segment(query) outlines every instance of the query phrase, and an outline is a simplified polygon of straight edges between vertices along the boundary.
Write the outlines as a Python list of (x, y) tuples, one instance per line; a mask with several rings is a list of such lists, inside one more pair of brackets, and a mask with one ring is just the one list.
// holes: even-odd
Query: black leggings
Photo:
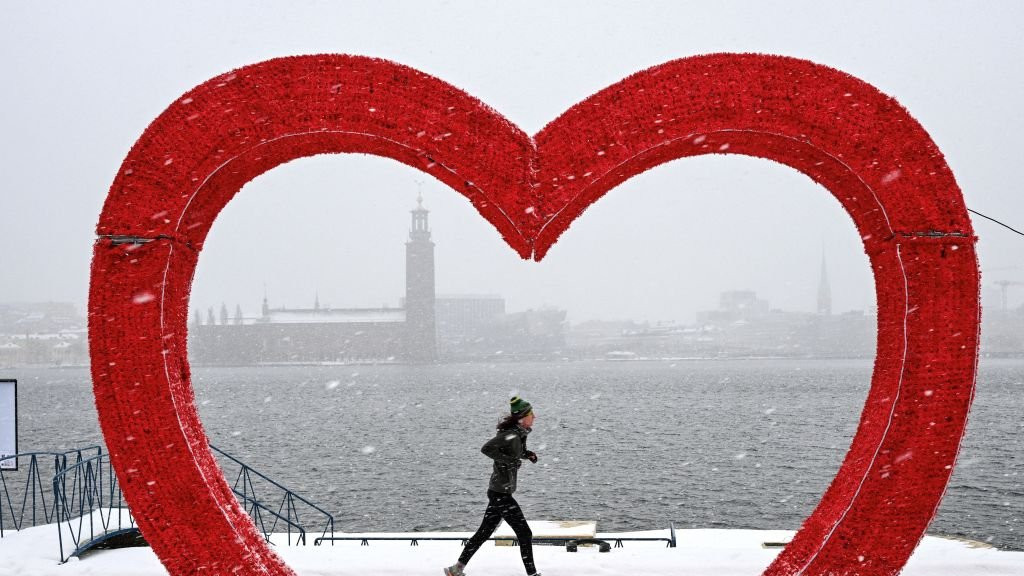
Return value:
[(459, 559), (463, 565), (467, 564), (472, 557), (486, 540), (492, 535), (499, 525), (502, 519), (512, 528), (519, 542), (520, 553), (528, 576), (536, 573), (532, 551), (532, 532), (528, 525), (520, 507), (511, 494), (506, 494), (488, 490), (487, 494), (489, 502), (484, 514), (483, 520), (477, 532), (470, 538)]

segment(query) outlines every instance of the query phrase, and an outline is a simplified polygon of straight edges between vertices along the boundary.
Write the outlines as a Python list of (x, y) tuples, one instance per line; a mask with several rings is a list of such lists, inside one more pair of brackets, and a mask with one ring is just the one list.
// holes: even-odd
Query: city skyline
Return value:
[[(191, 303), (193, 316), (198, 310), (205, 319), (208, 310), (221, 310), (221, 306), (227, 306), (230, 312), (241, 306), (244, 318), (258, 318), (268, 302), (275, 308), (300, 309), (355, 309), (370, 306), (378, 306), (384, 308), (402, 308), (402, 294), (391, 297), (380, 293), (378, 298), (365, 298), (361, 301), (334, 301), (328, 296), (342, 294), (342, 286), (310, 286), (305, 291), (311, 294), (308, 300), (294, 299), (294, 291), (291, 300), (278, 300), (265, 282), (259, 297), (259, 304), (255, 304), (255, 290), (246, 290), (246, 296), (224, 295), (219, 302), (201, 303), (194, 297)], [(716, 309), (720, 295), (727, 292), (750, 291), (748, 287), (732, 286), (719, 289), (714, 300), (706, 302), (703, 308), (696, 304), (692, 317), (686, 318), (623, 317), (614, 313), (592, 313), (586, 317), (574, 312), (570, 303), (552, 301), (526, 307), (530, 309), (551, 307), (566, 310), (574, 322), (610, 320), (620, 320), (644, 322), (674, 322), (685, 323), (692, 322), (699, 312)], [(826, 270), (828, 257), (823, 243), (819, 259), (819, 269), (812, 302), (804, 302), (796, 310), (772, 305), (772, 309), (790, 312), (823, 312), (823, 305), (826, 314), (831, 314), (831, 284), (828, 280)], [(499, 288), (483, 292), (460, 290), (457, 285), (443, 294), (452, 295), (486, 294), (499, 297), (507, 301), (515, 301), (517, 296), (501, 292)], [(868, 306), (837, 311), (837, 313), (853, 311), (870, 312), (873, 308), (873, 298)], [(431, 218), (436, 217), (436, 211), (432, 211), (429, 206), (424, 206), (432, 214)], [(422, 203), (422, 194), (417, 191), (417, 202)], [(202, 273), (196, 272), (199, 283), (203, 281)], [(379, 262), (378, 271), (389, 263)], [(402, 262), (392, 262), (397, 267), (402, 267)], [(429, 232), (434, 232), (436, 228), (432, 225)], [(439, 280), (443, 279), (443, 271), (439, 276)], [(401, 285), (390, 288), (400, 289)], [(234, 312), (229, 317), (234, 318)]]
[[(257, 310), (265, 293), (276, 305), (302, 308), (319, 298), (322, 305), (336, 307), (397, 306), (403, 292), (402, 244), (408, 231), (407, 215), (421, 192), (431, 215), (431, 229), (437, 244), (437, 292), (500, 294), (513, 309), (552, 307), (567, 309), (573, 322), (593, 319), (692, 322), (698, 311), (716, 307), (721, 291), (753, 289), (781, 310), (816, 311), (821, 257), (829, 258), (835, 311), (870, 310), (875, 302), (870, 268), (848, 217), (824, 189), (784, 169), (774, 168), (772, 177), (790, 183), (795, 192), (788, 197), (776, 195), (769, 201), (783, 203), (794, 221), (825, 212), (818, 241), (807, 242), (798, 228), (775, 230), (767, 241), (741, 244), (732, 239), (720, 243), (724, 254), (696, 249), (680, 232), (678, 224), (697, 225), (702, 216), (653, 210), (663, 196), (650, 184), (694, 173), (681, 161), (627, 183), (610, 194), (587, 212), (540, 263), (520, 261), (463, 198), (436, 182), (421, 183), (413, 171), (379, 159), (339, 156), (293, 162), (250, 183), (223, 211), (204, 248), (193, 285), (193, 299), (202, 309), (228, 299), (248, 310)], [(747, 198), (754, 206), (729, 214), (728, 207), (748, 194), (745, 186), (764, 178), (755, 162), (739, 173), (727, 170), (722, 158), (715, 158), (715, 173), (739, 183), (722, 187), (714, 200), (728, 216), (722, 222), (723, 235), (767, 231), (758, 211), (767, 199)], [(348, 166), (358, 166), (379, 182), (382, 192), (362, 200), (355, 195), (328, 191)], [(649, 205), (656, 216), (628, 240), (637, 251), (629, 255), (614, 239), (636, 225), (622, 223), (621, 214), (635, 211)], [(294, 265), (296, 250), (315, 250), (328, 265), (314, 269)], [(250, 236), (251, 220), (269, 220), (268, 229), (289, 231), (276, 236)], [(236, 267), (236, 254), (253, 249), (262, 268)], [(604, 252), (617, 255), (606, 265), (591, 254)], [(679, 254), (679, 267), (665, 264), (664, 255)], [(830, 257), (828, 247), (841, 244), (844, 254)], [(716, 257), (737, 263), (729, 269), (716, 265)], [(358, 247), (352, 245), (351, 237), (357, 233), (367, 241)], [(487, 267), (497, 274), (473, 274), (475, 267)], [(360, 202), (358, 211), (341, 209), (348, 202)], [(779, 269), (798, 271), (790, 278), (780, 278)], [(320, 205), (306, 205), (304, 198), (320, 197)], [(615, 282), (605, 282), (606, 275), (617, 268)], [(290, 186), (289, 204), (279, 192)], [(294, 188), (296, 179), (312, 189)], [(681, 261), (688, 256), (695, 259), (693, 266)], [(849, 262), (846, 266), (833, 265), (832, 261)], [(262, 271), (287, 270), (278, 275)]]
[[(0, 228), (9, 240), (0, 257), (8, 281), (0, 283), (0, 301), (69, 301), (85, 309), (96, 220), (116, 169), (149, 122), (184, 92), (215, 75), (271, 57), (325, 52), (363, 54), (391, 59), (437, 76), (482, 99), (528, 133), (534, 133), (574, 103), (636, 71), (677, 58), (718, 51), (772, 53), (804, 58), (851, 73), (898, 99), (932, 136), (955, 173), (968, 207), (1021, 228), (1024, 196), (1005, 192), (1017, 186), (1014, 136), (1024, 121), (1015, 110), (1024, 80), (1004, 71), (1016, 69), (1022, 41), (1012, 23), (1020, 21), (1022, 7), (1011, 3), (965, 16), (958, 5), (884, 4), (851, 12), (841, 23), (828, 8), (807, 2), (786, 12), (786, 33), (760, 24), (779, 15), (770, 7), (656, 5), (631, 7), (563, 3), (544, 8), (544, 17), (513, 7), (461, 7), (454, 21), (412, 8), (387, 16), (367, 8), (325, 5), (288, 8), (295, 18), (209, 6), (203, 18), (175, 7), (122, 5), (120, 13), (134, 23), (128, 28), (88, 7), (71, 5), (54, 10), (28, 4), (9, 8), (0, 49), (12, 56), (0, 113), (7, 178)], [(246, 185), (218, 217), (200, 257), (192, 295), (198, 303), (220, 302), (224, 294), (240, 294), (244, 308), (256, 309), (265, 284), (275, 301), (298, 304), (310, 301), (316, 292), (331, 305), (377, 306), (401, 295), (400, 249), (391, 239), (404, 234), (404, 213), (419, 187), (436, 214), (439, 292), (503, 293), (512, 309), (563, 305), (581, 319), (595, 316), (685, 321), (716, 302), (720, 290), (750, 288), (782, 310), (813, 310), (821, 245), (828, 253), (834, 311), (869, 309), (875, 297), (871, 272), (853, 223), (829, 192), (792, 169), (743, 155), (687, 158), (655, 168), (611, 190), (574, 223), (541, 263), (522, 262), (462, 196), (410, 167), (376, 157), (339, 155), (304, 158), (272, 170)], [(1020, 236), (975, 216), (982, 281), (990, 292), (998, 281), (1024, 281)], [(1024, 303), (1024, 288), (1007, 286), (1010, 308)], [(150, 50), (124, 50), (145, 38)], [(272, 42), (257, 40), (272, 25)], [(382, 38), (381, 27), (397, 32)]]

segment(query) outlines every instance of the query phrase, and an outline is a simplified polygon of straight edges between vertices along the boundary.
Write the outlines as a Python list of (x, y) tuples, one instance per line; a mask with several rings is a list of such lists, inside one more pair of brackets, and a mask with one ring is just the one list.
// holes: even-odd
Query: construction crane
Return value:
[(1008, 308), (1008, 300), (1007, 296), (1008, 292), (1008, 287), (1013, 286), (1024, 286), (1024, 282), (1015, 281), (1001, 280), (993, 283), (1001, 288), (1001, 310), (1005, 312)]

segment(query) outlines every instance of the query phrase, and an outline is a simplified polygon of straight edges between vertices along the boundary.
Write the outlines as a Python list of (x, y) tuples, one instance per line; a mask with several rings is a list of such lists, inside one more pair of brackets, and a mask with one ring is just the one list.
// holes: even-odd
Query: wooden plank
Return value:
[[(565, 520), (567, 521), (528, 521), (534, 539), (548, 538), (569, 540), (587, 538), (594, 538), (596, 534), (596, 521)], [(515, 537), (514, 531), (503, 521), (493, 535), (495, 537)], [(495, 541), (496, 546), (512, 546), (512, 541), (506, 540)]]

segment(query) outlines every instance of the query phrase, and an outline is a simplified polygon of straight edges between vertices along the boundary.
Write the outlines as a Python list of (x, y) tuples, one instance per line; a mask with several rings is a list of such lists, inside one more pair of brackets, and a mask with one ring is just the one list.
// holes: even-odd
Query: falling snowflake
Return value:
[(142, 291), (144, 292), (139, 292), (134, 295), (132, 301), (136, 304), (144, 304), (155, 300), (155, 296), (152, 292), (146, 291)]
[(896, 169), (889, 172), (882, 177), (881, 182), (883, 185), (887, 185), (893, 182), (898, 179), (901, 175), (901, 170)]

